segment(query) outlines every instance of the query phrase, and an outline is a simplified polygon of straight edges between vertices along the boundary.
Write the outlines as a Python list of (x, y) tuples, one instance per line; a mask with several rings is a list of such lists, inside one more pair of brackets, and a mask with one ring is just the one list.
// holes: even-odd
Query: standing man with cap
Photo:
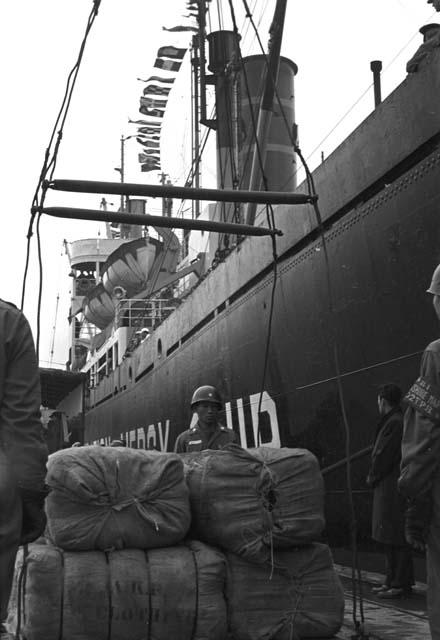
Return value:
[(403, 415), (401, 407), (402, 392), (399, 386), (393, 383), (381, 385), (378, 391), (378, 408), (381, 419), (377, 426), (371, 459), (371, 464), (367, 479), (367, 485), (373, 489), (372, 538), (382, 545), (385, 555), (386, 576), (385, 583), (372, 589), (381, 598), (397, 598), (411, 594), (413, 582), (413, 564), (411, 547), (405, 542), (404, 529), (405, 500), (397, 489), (401, 457), (401, 448), (403, 425)]
[[(406, 530), (406, 540), (417, 549), (422, 550), (426, 547), (427, 559), (428, 590), (427, 594), (428, 612), (432, 640), (440, 640), (440, 338), (427, 345), (421, 360), (420, 375), (405, 397), (408, 407), (405, 414), (402, 447), (401, 473), (398, 484), (400, 490), (411, 502), (407, 517)], [(434, 272), (428, 292), (433, 296), (432, 301), (436, 315), (440, 321), (440, 264)]]
[(18, 547), (33, 541), (42, 535), (45, 529), (46, 519), (44, 511), (46, 463), (48, 455), (42, 434), (42, 425), (40, 419), (40, 408), (41, 402), (39, 373), (31, 330), (25, 317), (14, 305), (0, 300), (0, 640), (12, 638), (5, 626), (8, 604), (13, 578), (15, 559)]
[(194, 391), (191, 402), (191, 409), (197, 413), (197, 422), (194, 426), (180, 434), (176, 441), (174, 450), (178, 453), (195, 452), (207, 449), (219, 449), (228, 444), (236, 441), (236, 437), (234, 431), (220, 424), (218, 420), (218, 414), (222, 407), (222, 401), (220, 395), (215, 387), (207, 385), (200, 387)]

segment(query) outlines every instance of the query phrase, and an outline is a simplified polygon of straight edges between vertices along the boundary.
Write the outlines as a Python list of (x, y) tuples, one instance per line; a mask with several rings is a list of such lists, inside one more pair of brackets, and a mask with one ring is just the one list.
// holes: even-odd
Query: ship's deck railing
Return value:
[(139, 329), (146, 328), (153, 329), (158, 325), (175, 309), (178, 304), (178, 300), (171, 298), (132, 299), (128, 298), (119, 300), (116, 308), (115, 319), (116, 327), (129, 327)]

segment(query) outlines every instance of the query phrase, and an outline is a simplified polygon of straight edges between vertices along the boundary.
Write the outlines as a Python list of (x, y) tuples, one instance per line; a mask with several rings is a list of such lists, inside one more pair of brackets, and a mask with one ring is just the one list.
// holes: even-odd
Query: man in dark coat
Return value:
[(40, 386), (38, 366), (30, 327), (24, 315), (13, 305), (0, 300), (0, 640), (12, 638), (8, 633), (5, 626), (8, 602), (12, 584), (15, 558), (19, 546), (33, 541), (44, 532), (46, 520), (44, 511), (46, 463), (48, 454), (43, 438), (40, 417)]
[(386, 559), (386, 579), (384, 584), (372, 589), (382, 598), (395, 598), (410, 594), (413, 582), (413, 566), (411, 549), (404, 539), (405, 499), (398, 493), (397, 482), (400, 470), (402, 433), (403, 429), (403, 416), (400, 404), (402, 396), (401, 388), (394, 384), (386, 384), (379, 389), (378, 400), (378, 407), (381, 418), (377, 428), (371, 459), (371, 465), (367, 480), (367, 484), (374, 489), (372, 521), (372, 538), (384, 546)]

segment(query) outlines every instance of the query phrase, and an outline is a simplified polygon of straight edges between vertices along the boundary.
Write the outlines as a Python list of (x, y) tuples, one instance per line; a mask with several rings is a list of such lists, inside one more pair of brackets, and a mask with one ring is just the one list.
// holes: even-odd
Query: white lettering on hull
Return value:
[[(232, 408), (235, 401), (238, 423), (238, 430), (240, 437), (241, 446), (245, 448), (256, 446), (260, 439), (260, 446), (277, 447), (281, 446), (278, 418), (277, 415), (276, 403), (265, 390), (262, 395), (262, 399), (260, 411), (258, 411), (260, 399), (260, 393), (249, 396), (249, 402), (246, 404), (250, 405), (252, 429), (254, 438), (254, 442), (249, 443), (246, 431), (246, 424), (244, 407), (242, 398), (238, 398), (234, 401), (225, 403), (226, 418), (227, 427), (233, 429), (234, 423)], [(260, 438), (258, 437), (260, 418), (259, 416), (264, 413), (268, 414), (270, 426), (270, 440), (266, 437), (263, 442), (260, 432)]]
[(166, 420), (165, 423), (165, 435), (162, 426), (162, 422), (158, 422), (158, 428), (160, 444), (160, 450), (163, 451), (167, 451), (169, 435), (169, 432), (170, 420)]
[(129, 431), (129, 435), (127, 443), (130, 448), (136, 448), (138, 447), (137, 436), (138, 429), (134, 429)]
[(137, 428), (120, 434), (121, 440), (125, 440), (130, 448), (139, 448), (154, 449), (163, 451), (167, 451), (169, 438), (170, 424), (170, 420), (166, 419), (163, 424), (160, 420), (157, 425), (151, 424), (144, 428)]
[(148, 427), (147, 431), (146, 440), (146, 448), (149, 449), (156, 449), (157, 444), (156, 443), (156, 432), (155, 425), (151, 423)]
[(278, 448), (281, 447), (278, 421), (277, 416), (276, 404), (266, 391), (263, 391), (260, 412), (258, 413), (260, 398), (260, 394), (255, 394), (250, 396), (250, 402), (252, 417), (252, 421), (255, 444), (259, 440), (258, 436), (259, 422), (259, 414), (266, 413), (269, 415), (271, 433), (272, 437), (270, 441), (261, 442), (261, 446), (265, 446)]
[[(277, 448), (281, 446), (280, 435), (276, 404), (268, 392), (264, 391), (261, 400), (261, 406), (259, 412), (260, 393), (250, 395), (244, 404), (243, 398), (238, 398), (230, 402), (225, 403), (226, 423), (228, 428), (233, 429), (239, 434), (241, 446), (245, 448), (253, 447), (258, 445)], [(160, 421), (156, 424), (152, 423), (146, 427), (132, 429), (120, 435), (120, 438), (126, 441), (129, 447), (136, 448), (156, 449), (162, 451), (167, 451), (169, 442), (170, 420), (166, 418), (164, 422)], [(265, 425), (263, 434), (261, 430), (260, 417), (266, 413), (270, 423)], [(252, 428), (250, 442), (246, 428), (246, 416), (250, 419)], [(112, 438), (106, 437), (94, 442), (98, 444), (109, 445)], [(194, 412), (188, 429), (197, 422), (197, 416)], [(235, 404), (235, 412), (233, 410)]]

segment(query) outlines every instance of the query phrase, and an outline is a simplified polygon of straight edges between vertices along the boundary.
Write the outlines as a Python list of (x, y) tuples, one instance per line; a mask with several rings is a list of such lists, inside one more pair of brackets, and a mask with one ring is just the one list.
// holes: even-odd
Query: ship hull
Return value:
[[(433, 269), (440, 260), (440, 236), (438, 220), (440, 189), (439, 113), (431, 113), (438, 97), (438, 81), (427, 71), (392, 98), (315, 173), (326, 242), (325, 252), (312, 207), (297, 209), (278, 208), (274, 218), (285, 233), (279, 244), (272, 322), (266, 372), (263, 378), (274, 279), (270, 240), (248, 239), (225, 259), (131, 357), (112, 373), (106, 387), (92, 392), (85, 418), (85, 440), (89, 442), (125, 436), (132, 446), (172, 450), (176, 436), (191, 424), (190, 398), (195, 387), (202, 384), (215, 384), (226, 401), (225, 422), (236, 431), (243, 446), (303, 446), (315, 453), (324, 469), (371, 444), (378, 419), (376, 401), (378, 384), (395, 381), (405, 391), (417, 375), (421, 353), (426, 345), (439, 335), (430, 297), (425, 292)], [(345, 464), (326, 473), (328, 527), (333, 536), (344, 537), (348, 529)], [(369, 456), (361, 456), (352, 464), (353, 486), (362, 535), (368, 537), (371, 492), (364, 486)], [(430, 115), (403, 138), (405, 118), (414, 123), (415, 109)], [(425, 104), (413, 104), (422, 83), (431, 83)]]

